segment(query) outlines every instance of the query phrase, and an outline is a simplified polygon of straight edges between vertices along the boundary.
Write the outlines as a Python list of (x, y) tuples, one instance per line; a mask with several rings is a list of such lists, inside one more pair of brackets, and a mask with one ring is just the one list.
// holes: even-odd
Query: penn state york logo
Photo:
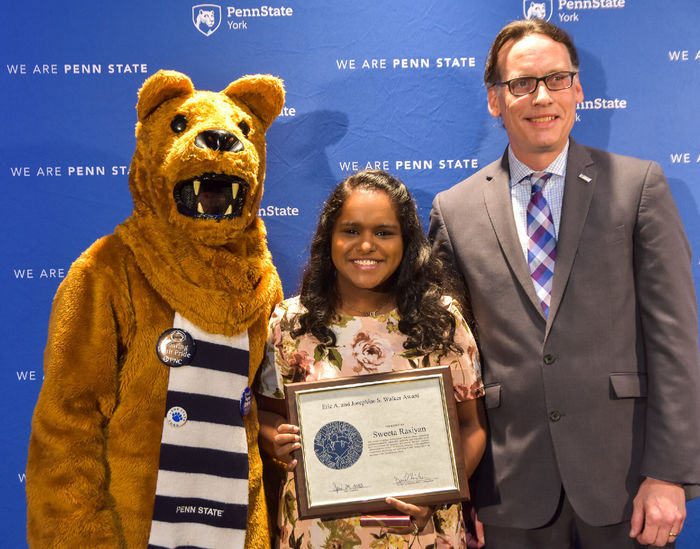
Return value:
[(537, 18), (549, 21), (553, 12), (553, 0), (523, 0), (523, 11), (524, 17), (528, 19)]
[(359, 459), (363, 451), (363, 440), (358, 430), (352, 424), (342, 421), (331, 421), (320, 428), (314, 439), (314, 451), (320, 462), (329, 468), (338, 470), (350, 467)]
[(194, 26), (205, 36), (209, 36), (215, 32), (219, 27), (222, 19), (221, 14), (221, 8), (219, 5), (207, 4), (200, 4), (192, 7), (192, 18)]

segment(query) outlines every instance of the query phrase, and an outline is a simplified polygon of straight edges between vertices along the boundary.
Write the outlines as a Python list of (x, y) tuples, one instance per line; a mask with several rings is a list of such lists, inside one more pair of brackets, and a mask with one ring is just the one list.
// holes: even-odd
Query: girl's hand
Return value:
[(386, 502), (400, 512), (411, 516), (411, 525), (408, 529), (400, 528), (390, 529), (390, 532), (400, 534), (417, 534), (423, 531), (428, 524), (435, 510), (431, 507), (413, 505), (391, 497), (387, 497)]
[(273, 439), (274, 452), (276, 457), (287, 464), (287, 470), (291, 471), (297, 466), (297, 460), (292, 457), (292, 453), (301, 447), (298, 427), (294, 425), (281, 423), (277, 428), (277, 433)]

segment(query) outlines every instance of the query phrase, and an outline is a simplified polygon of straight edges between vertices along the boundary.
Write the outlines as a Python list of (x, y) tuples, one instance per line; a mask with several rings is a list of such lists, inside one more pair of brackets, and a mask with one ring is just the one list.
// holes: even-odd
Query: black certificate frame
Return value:
[[(308, 382), (292, 383), (285, 385), (285, 391), (289, 422), (299, 426), (301, 446), (294, 454), (298, 462), (294, 472), (299, 517), (303, 519), (312, 518), (333, 518), (396, 510), (385, 502), (386, 497), (398, 497), (403, 501), (418, 505), (434, 506), (467, 500), (468, 491), (459, 428), (459, 423), (453, 389), (451, 370), (449, 366), (436, 366), (385, 373), (363, 375)], [(408, 391), (419, 382), (423, 385), (428, 382), (433, 390), (439, 390), (441, 408), (441, 422), (437, 427), (438, 435), (444, 435), (443, 447), (448, 455), (439, 465), (440, 470), (451, 470), (451, 480), (437, 491), (430, 488), (423, 490), (414, 486), (407, 492), (377, 489), (375, 493), (356, 498), (339, 493), (337, 502), (320, 501), (312, 495), (319, 490), (314, 484), (314, 475), (310, 475), (309, 463), (320, 463), (318, 454), (314, 454), (314, 440), (320, 430), (308, 427), (307, 423), (317, 423), (317, 413), (313, 422), (305, 418), (310, 417), (312, 407), (306, 401), (322, 395), (330, 400), (326, 406), (332, 408), (334, 401), (340, 402), (349, 394), (368, 389), (401, 388)], [(365, 399), (373, 405), (362, 406), (361, 418), (381, 411), (381, 405), (372, 399)], [(393, 418), (392, 421), (401, 424), (420, 421), (422, 412), (417, 406), (413, 411), (416, 417)], [(407, 466), (406, 462), (398, 462), (402, 457), (400, 453), (396, 456), (396, 468), (385, 472), (389, 478), (395, 471)], [(355, 478), (363, 479), (362, 472), (358, 470)]]

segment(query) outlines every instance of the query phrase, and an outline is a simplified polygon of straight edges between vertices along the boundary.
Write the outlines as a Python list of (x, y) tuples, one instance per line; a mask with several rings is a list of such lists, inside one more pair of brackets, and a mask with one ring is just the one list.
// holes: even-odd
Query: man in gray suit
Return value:
[(578, 56), (570, 38), (562, 30), (537, 18), (506, 25), (492, 45), (485, 73), (489, 113), (503, 122), (510, 143), (503, 157), (434, 199), (429, 236), (447, 254), (466, 281), (480, 344), (490, 433), (486, 453), (472, 480), (471, 490), (489, 549), (610, 548), (672, 545), (682, 528), (686, 512), (684, 488), (700, 482), (700, 366), (696, 301), (691, 272), (691, 252), (660, 165), (582, 146), (569, 137), (583, 93), (578, 74)]

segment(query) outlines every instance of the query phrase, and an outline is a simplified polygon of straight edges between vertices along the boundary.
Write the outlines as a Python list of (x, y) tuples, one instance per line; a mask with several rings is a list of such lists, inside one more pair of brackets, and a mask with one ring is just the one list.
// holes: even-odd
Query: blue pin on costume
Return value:
[(262, 466), (257, 444), (259, 425), (250, 387), (262, 358), (270, 310), (282, 297), (280, 282), (267, 249), (265, 227), (257, 215), (262, 194), (266, 160), (265, 133), (282, 108), (285, 94), (280, 79), (265, 75), (247, 76), (232, 82), (220, 93), (195, 90), (188, 76), (172, 71), (160, 71), (145, 82), (139, 94), (136, 149), (128, 176), (135, 210), (112, 234), (98, 240), (73, 264), (54, 301), (45, 356), (45, 380), (34, 414), (27, 467), (28, 539), (31, 547), (241, 547), (261, 549), (270, 547), (267, 512), (262, 485)]

